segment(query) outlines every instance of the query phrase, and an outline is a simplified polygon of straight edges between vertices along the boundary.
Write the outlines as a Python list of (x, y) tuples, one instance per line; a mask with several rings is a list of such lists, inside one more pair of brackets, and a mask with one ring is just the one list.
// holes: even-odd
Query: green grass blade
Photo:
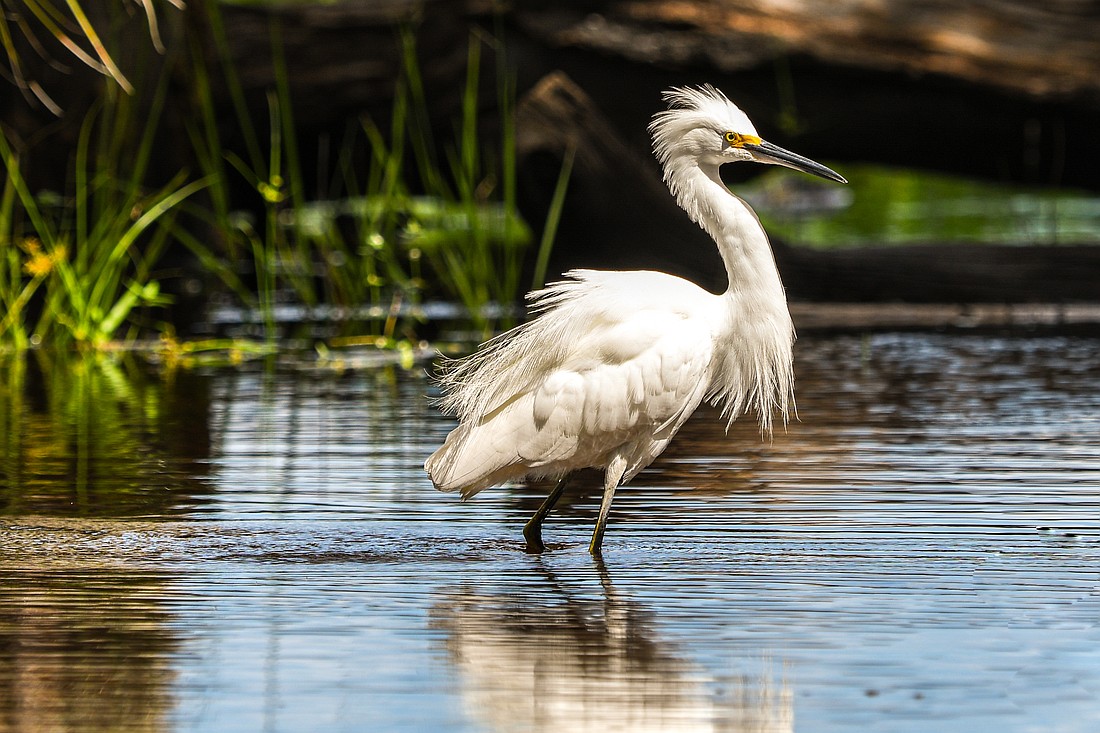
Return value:
[(576, 152), (575, 148), (571, 146), (566, 151), (548, 210), (537, 254), (532, 283), (532, 290), (539, 289), (544, 285), (549, 259), (563, 208)]
[(12, 149), (4, 131), (0, 127), (0, 157), (3, 161), (7, 172), (7, 179), (17, 195), (24, 211), (30, 220), (34, 232), (47, 248), (52, 248), (58, 245), (58, 239), (52, 227), (43, 216), (34, 198), (31, 194), (21, 173), (19, 159)]
[(142, 300), (144, 291), (135, 284), (130, 284), (122, 295), (116, 301), (104, 317), (96, 326), (95, 336), (98, 340), (105, 341), (110, 339), (136, 305)]
[(221, 63), (230, 98), (253, 170), (258, 177), (265, 179), (269, 176), (263, 171), (264, 159), (255, 127), (252, 123), (242, 85), (233, 62), (227, 36), (218, 2), (208, 2), (205, 6), (215, 44)]
[(199, 179), (176, 189), (177, 182), (170, 183), (168, 187), (155, 197), (154, 202), (137, 220), (124, 231), (111, 251), (102, 271), (92, 287), (88, 302), (92, 306), (101, 307), (113, 288), (109, 287), (113, 282), (117, 282), (117, 276), (112, 278), (111, 274), (120, 272), (117, 264), (144, 231), (163, 216), (168, 211), (195, 193), (210, 185), (209, 179)]
[(134, 93), (134, 88), (122, 73), (104, 46), (95, 29), (88, 19), (77, 0), (65, 0), (68, 6), (85, 36), (91, 44), (100, 62), (114, 80), (129, 94)]

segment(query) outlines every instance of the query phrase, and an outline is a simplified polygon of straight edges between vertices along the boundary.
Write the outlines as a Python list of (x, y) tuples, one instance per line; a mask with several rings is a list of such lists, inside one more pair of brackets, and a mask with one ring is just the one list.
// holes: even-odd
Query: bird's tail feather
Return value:
[(425, 461), (424, 467), (436, 488), (445, 492), (460, 491), (464, 500), (472, 497), (482, 490), (501, 483), (517, 476), (516, 456), (484, 450), (484, 444), (471, 439), (471, 429), (469, 425), (461, 425), (450, 433), (442, 446)]

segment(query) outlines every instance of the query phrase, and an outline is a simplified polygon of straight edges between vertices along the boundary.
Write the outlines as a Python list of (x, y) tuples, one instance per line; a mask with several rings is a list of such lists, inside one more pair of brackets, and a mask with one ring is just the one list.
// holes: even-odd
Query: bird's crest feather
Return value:
[(691, 155), (693, 151), (683, 149), (680, 144), (686, 134), (695, 128), (711, 129), (719, 133), (731, 130), (744, 134), (757, 135), (755, 127), (745, 114), (719, 90), (707, 83), (698, 87), (682, 87), (670, 89), (662, 95), (670, 108), (655, 114), (649, 126), (649, 130), (653, 138), (655, 154), (662, 165), (667, 165), (675, 154)]

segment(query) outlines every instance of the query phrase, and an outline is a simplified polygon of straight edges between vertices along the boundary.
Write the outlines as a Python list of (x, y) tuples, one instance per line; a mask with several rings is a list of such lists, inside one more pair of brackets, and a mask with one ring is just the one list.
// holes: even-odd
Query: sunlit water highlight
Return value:
[[(880, 335), (802, 339), (797, 350), (799, 420), (763, 442), (754, 424), (737, 424), (727, 437), (716, 414), (705, 410), (689, 422), (667, 453), (617, 496), (600, 566), (585, 551), (598, 502), (598, 480), (581, 481), (546, 524), (547, 555), (524, 555), (519, 531), (547, 487), (507, 486), (466, 502), (434, 491), (419, 466), (452, 425), (429, 405), (430, 384), (419, 374), (211, 371), (162, 380), (123, 375), (100, 381), (27, 376), (24, 393), (3, 392), (5, 439), (0, 488), (0, 730), (281, 731), (1094, 731), (1100, 726), (1100, 341), (1091, 339)], [(81, 394), (94, 398), (94, 410), (75, 409)]]

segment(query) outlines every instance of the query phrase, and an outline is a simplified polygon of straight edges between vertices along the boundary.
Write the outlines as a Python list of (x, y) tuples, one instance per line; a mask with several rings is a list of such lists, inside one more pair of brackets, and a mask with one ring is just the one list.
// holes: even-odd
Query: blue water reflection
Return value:
[[(585, 552), (599, 497), (598, 478), (579, 482), (545, 526), (550, 554), (527, 557), (518, 532), (547, 487), (506, 486), (466, 503), (432, 489), (419, 465), (452, 425), (427, 402), (432, 388), (422, 374), (280, 370), (198, 372), (178, 381), (147, 376), (138, 399), (99, 389), (117, 404), (66, 423), (40, 399), (4, 407), (10, 425), (38, 425), (5, 454), (0, 483), (0, 730), (795, 731), (1092, 731), (1100, 725), (1100, 366), (1100, 341), (1079, 338), (967, 337), (914, 334), (802, 339), (798, 346), (799, 420), (764, 442), (750, 423), (725, 433), (718, 416), (706, 410), (690, 422), (666, 454), (617, 497), (601, 566)], [(69, 424), (121, 430), (135, 455), (49, 452), (58, 487), (36, 472), (34, 443)], [(82, 511), (65, 483), (80, 459), (87, 468)], [(166, 405), (185, 405), (187, 421), (165, 417)], [(169, 494), (154, 502), (133, 487)], [(125, 498), (112, 515), (109, 498)]]

